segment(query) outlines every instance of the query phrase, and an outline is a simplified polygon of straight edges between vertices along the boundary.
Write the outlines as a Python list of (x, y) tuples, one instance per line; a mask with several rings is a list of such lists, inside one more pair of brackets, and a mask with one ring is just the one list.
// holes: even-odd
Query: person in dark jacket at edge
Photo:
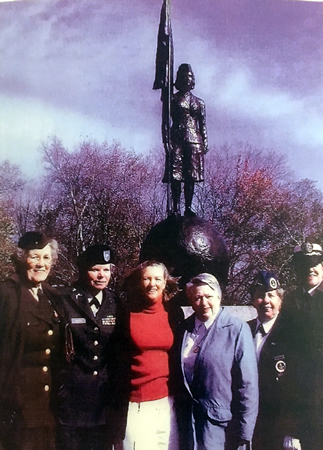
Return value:
[(57, 258), (58, 250), (57, 242), (38, 231), (28, 231), (20, 238), (14, 259), (16, 272), (0, 284), (0, 442), (4, 450), (55, 450), (55, 422), (51, 408), (52, 380), (52, 368), (56, 363), (56, 354), (59, 342), (59, 322), (54, 303), (55, 291), (46, 281), (50, 271)]
[(293, 409), (298, 415), (298, 427), (302, 450), (323, 450), (323, 444), (323, 250), (321, 244), (308, 241), (295, 247), (292, 259), (292, 264), (295, 270), (298, 287), (285, 296), (282, 312), (290, 322), (291, 332), (291, 339), (295, 348), (295, 371), (296, 386), (294, 390)]
[(65, 352), (62, 348), (62, 363), (57, 374), (56, 411), (57, 423), (57, 448), (61, 450), (110, 450), (117, 438), (114, 423), (117, 413), (114, 409), (115, 404), (110, 374), (116, 357), (113, 337), (116, 321), (117, 296), (108, 286), (110, 280), (113, 260), (111, 250), (108, 246), (99, 244), (88, 247), (78, 258), (79, 278), (73, 287), (63, 290), (59, 309), (63, 312), (65, 327)]
[(287, 412), (287, 408), (290, 404), (290, 398), (292, 394), (293, 386), (290, 379), (294, 353), (289, 343), (289, 324), (285, 322), (280, 312), (283, 300), (284, 291), (281, 286), (278, 278), (274, 273), (266, 271), (259, 271), (250, 288), (252, 303), (258, 314), (256, 318), (248, 322), (254, 338), (254, 342), (258, 364), (259, 384), (259, 411), (252, 443), (253, 450), (280, 450), (284, 449), (301, 450), (299, 438), (291, 436), (293, 432), (297, 432), (294, 428), (293, 411)]
[(181, 450), (218, 450), (249, 449), (252, 438), (258, 410), (258, 382), (257, 363), (250, 328), (246, 323), (230, 315), (225, 308), (220, 306), (222, 294), (218, 281), (212, 274), (202, 273), (192, 278), (186, 286), (186, 293), (194, 312), (185, 322), (180, 353), (182, 380), (186, 393), (177, 391), (177, 409), (179, 413), (181, 446)]

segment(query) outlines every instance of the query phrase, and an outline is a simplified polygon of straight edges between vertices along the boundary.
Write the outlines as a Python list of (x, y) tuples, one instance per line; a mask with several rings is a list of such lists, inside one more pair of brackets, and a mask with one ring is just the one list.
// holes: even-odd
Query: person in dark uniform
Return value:
[(289, 345), (289, 330), (280, 314), (284, 292), (276, 275), (267, 271), (259, 271), (250, 289), (253, 306), (257, 309), (258, 317), (248, 322), (253, 335), (258, 364), (259, 384), (259, 411), (252, 444), (253, 450), (279, 450), (287, 448), (297, 450), (301, 450), (299, 439), (290, 435), (293, 423), (292, 418), (287, 412), (285, 403), (289, 401), (291, 386), (288, 378), (292, 354)]
[(79, 257), (77, 261), (79, 269), (79, 279), (73, 287), (66, 290), (62, 296), (60, 307), (64, 314), (67, 351), (67, 358), (58, 373), (56, 402), (58, 427), (57, 432), (57, 447), (62, 450), (102, 450), (111, 448), (113, 427), (109, 417), (109, 407), (108, 402), (113, 394), (109, 389), (109, 365), (113, 358), (113, 351), (112, 338), (116, 321), (116, 294), (107, 287), (110, 280), (112, 263), (111, 252), (107, 245), (94, 245), (87, 248)]
[(190, 64), (180, 64), (178, 71), (175, 86), (178, 91), (173, 96), (171, 103), (171, 112), (172, 122), (171, 133), (172, 151), (170, 161), (170, 169), (166, 168), (165, 175), (163, 181), (171, 184), (174, 214), (180, 215), (180, 204), (181, 182), (184, 182), (185, 209), (185, 215), (194, 215), (191, 208), (194, 191), (194, 183), (204, 181), (204, 155), (208, 150), (205, 107), (204, 101), (192, 94), (191, 91), (195, 86), (195, 78)]
[(282, 311), (293, 325), (293, 338), (296, 348), (295, 360), (298, 365), (295, 371), (297, 383), (295, 391), (295, 409), (299, 414), (299, 425), (302, 450), (322, 450), (323, 446), (323, 262), (323, 252), (322, 247), (319, 243), (306, 242), (302, 245), (295, 247), (292, 261), (298, 281), (298, 288), (286, 296)]
[(52, 389), (51, 367), (55, 362), (55, 354), (58, 347), (59, 326), (57, 314), (53, 306), (55, 295), (54, 290), (45, 281), (57, 256), (58, 246), (56, 241), (47, 237), (42, 232), (33, 231), (25, 233), (19, 240), (15, 258), (16, 272), (0, 284), (0, 440), (2, 447), (6, 450), (46, 450), (55, 449), (55, 422), (51, 411), (50, 400)]

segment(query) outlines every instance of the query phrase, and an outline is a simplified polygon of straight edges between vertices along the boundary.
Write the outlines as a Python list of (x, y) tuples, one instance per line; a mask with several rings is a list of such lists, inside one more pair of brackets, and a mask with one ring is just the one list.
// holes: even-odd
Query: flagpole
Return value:
[[(171, 42), (171, 45), (168, 45), (168, 77), (169, 83), (168, 81), (167, 98), (167, 117), (168, 127), (167, 125), (168, 137), (167, 139), (168, 143), (168, 172), (167, 195), (167, 213), (169, 217), (172, 211), (171, 190), (171, 139), (170, 132), (171, 122), (170, 124), (171, 118), (171, 101), (173, 93), (173, 46)], [(171, 30), (171, 0), (167, 0), (168, 4), (168, 14), (169, 26)], [(170, 36), (171, 41), (173, 36)]]
[(172, 213), (171, 190), (171, 138), (170, 133), (171, 123), (171, 103), (173, 92), (173, 45), (171, 23), (171, 0), (164, 0), (161, 11), (158, 35), (158, 40), (156, 58), (156, 71), (153, 89), (161, 89), (162, 113), (162, 135), (165, 152), (165, 172), (163, 182), (167, 183), (167, 213), (169, 217)]

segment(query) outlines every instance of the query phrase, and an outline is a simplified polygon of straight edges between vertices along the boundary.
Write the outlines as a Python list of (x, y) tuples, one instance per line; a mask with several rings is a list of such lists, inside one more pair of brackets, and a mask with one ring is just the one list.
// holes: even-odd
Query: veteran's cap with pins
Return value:
[(271, 272), (262, 270), (260, 271), (259, 271), (254, 280), (250, 288), (250, 292), (252, 296), (258, 288), (262, 288), (265, 292), (267, 292), (281, 288), (281, 285), (279, 279), (275, 273)]

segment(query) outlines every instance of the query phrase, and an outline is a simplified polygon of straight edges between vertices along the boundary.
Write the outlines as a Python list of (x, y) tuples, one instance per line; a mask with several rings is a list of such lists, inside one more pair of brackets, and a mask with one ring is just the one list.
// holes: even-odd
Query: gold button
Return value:
[(46, 349), (45, 352), (46, 355), (48, 355), (52, 352), (51, 351), (50, 349)]
[(98, 356), (96, 354), (93, 358), (93, 360), (98, 360)]
[(43, 366), (42, 370), (44, 371), (42, 372), (47, 372), (48, 371), (48, 367), (47, 366)]
[(48, 385), (46, 385), (45, 384), (44, 389), (47, 393), (49, 390), (50, 389)]
[(97, 370), (96, 372), (95, 370), (93, 373), (94, 376), (97, 376), (98, 374)]
[(94, 345), (97, 346), (98, 345), (98, 341), (96, 341), (98, 340), (94, 341)]
[(51, 330), (48, 330), (48, 335), (51, 336), (53, 335), (53, 330), (49, 329)]

